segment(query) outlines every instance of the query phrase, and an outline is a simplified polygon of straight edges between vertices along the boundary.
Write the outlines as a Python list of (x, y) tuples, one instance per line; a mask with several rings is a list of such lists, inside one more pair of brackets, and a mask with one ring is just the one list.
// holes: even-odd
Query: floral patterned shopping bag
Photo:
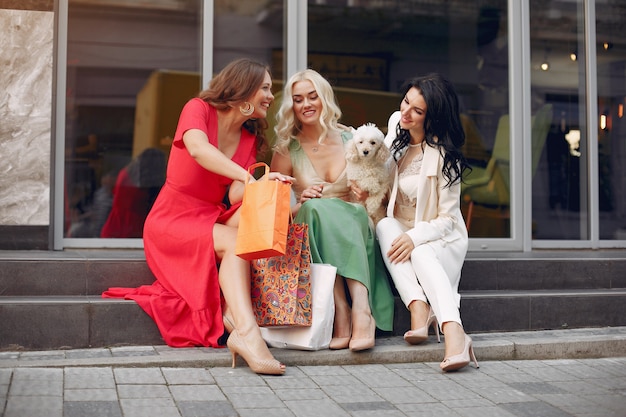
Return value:
[(299, 326), (311, 326), (312, 320), (312, 300), (310, 276), (311, 272), (310, 262), (310, 251), (307, 224), (290, 223), (287, 238), (287, 247), (284, 255), (257, 259), (251, 261), (251, 290), (252, 303), (256, 316), (258, 325), (264, 327)]

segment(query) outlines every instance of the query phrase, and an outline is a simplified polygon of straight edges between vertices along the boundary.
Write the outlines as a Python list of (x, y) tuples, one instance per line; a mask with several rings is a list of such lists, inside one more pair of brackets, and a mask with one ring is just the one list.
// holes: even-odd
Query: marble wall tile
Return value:
[(52, 105), (53, 34), (54, 12), (0, 9), (0, 225), (48, 225), (50, 208), (51, 113)]

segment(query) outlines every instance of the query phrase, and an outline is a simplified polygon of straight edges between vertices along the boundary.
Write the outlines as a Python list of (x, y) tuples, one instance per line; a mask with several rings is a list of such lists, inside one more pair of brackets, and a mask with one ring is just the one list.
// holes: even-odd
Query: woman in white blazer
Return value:
[(457, 370), (469, 364), (471, 356), (477, 366), (470, 337), (465, 334), (459, 313), (460, 299), (458, 288), (461, 272), (468, 246), (468, 234), (460, 209), (460, 181), (467, 164), (460, 151), (465, 139), (459, 115), (458, 97), (452, 85), (437, 73), (407, 81), (403, 90), (405, 94), (399, 110), (390, 116), (386, 141), (395, 162), (392, 167), (394, 180), (386, 217), (379, 222), (376, 230), (384, 260), (401, 298), (411, 313), (411, 329), (403, 336), (409, 344), (417, 344), (427, 340), (429, 327), (433, 325), (439, 341), (439, 325), (445, 337), (445, 354), (440, 366), (445, 371)]

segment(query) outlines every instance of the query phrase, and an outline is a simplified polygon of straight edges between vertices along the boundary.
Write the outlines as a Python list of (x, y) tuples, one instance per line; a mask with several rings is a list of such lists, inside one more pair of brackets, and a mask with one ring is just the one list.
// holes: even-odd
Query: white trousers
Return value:
[(405, 232), (407, 228), (395, 219), (388, 217), (381, 220), (377, 225), (376, 232), (383, 258), (401, 298), (407, 308), (412, 301), (419, 300), (430, 304), (435, 314), (440, 327), (446, 322), (452, 321), (458, 323), (462, 326), (459, 309), (460, 305), (460, 296), (458, 292), (461, 270), (466, 254), (466, 246), (461, 240), (457, 244), (440, 239), (416, 246), (411, 254), (411, 260), (405, 262), (392, 264), (389, 260), (387, 253), (396, 237)]

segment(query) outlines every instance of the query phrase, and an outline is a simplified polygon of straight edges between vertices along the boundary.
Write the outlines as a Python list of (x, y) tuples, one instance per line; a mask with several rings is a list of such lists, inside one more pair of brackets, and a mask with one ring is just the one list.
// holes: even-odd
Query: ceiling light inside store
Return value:
[(541, 64), (540, 65), (541, 70), (546, 71), (547, 71), (550, 69), (550, 65), (548, 61), (549, 48), (546, 48), (544, 54), (544, 58)]

